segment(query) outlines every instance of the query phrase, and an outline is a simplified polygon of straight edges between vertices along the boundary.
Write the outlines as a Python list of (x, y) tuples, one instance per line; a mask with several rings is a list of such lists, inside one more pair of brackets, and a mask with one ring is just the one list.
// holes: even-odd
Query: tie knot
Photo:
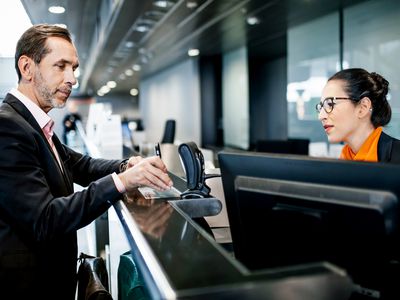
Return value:
[(50, 120), (45, 126), (43, 129), (44, 133), (46, 134), (47, 138), (51, 138), (53, 135), (53, 131), (54, 121), (52, 120)]

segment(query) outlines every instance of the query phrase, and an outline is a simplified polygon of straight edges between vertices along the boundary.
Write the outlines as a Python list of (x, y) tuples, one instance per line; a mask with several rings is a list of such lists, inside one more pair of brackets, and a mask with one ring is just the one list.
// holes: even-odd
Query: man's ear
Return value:
[(372, 103), (369, 97), (364, 97), (359, 101), (358, 106), (359, 109), (358, 114), (359, 118), (363, 118), (371, 113), (372, 107)]
[(21, 77), (26, 80), (29, 81), (32, 79), (33, 75), (33, 73), (34, 63), (32, 59), (25, 55), (23, 55), (19, 58), (18, 63), (18, 67), (21, 73)]

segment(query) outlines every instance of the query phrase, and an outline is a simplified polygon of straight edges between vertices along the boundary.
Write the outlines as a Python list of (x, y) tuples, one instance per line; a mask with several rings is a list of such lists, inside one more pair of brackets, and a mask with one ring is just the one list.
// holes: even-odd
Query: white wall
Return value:
[(193, 141), (200, 145), (201, 130), (200, 121), (200, 86), (197, 60), (189, 59), (181, 63), (153, 76), (146, 78), (141, 82), (140, 91), (139, 109), (143, 120), (147, 142), (156, 142), (161, 139), (164, 131), (165, 123), (166, 119), (175, 119), (176, 123), (175, 144), (183, 142)]
[(119, 114), (123, 120), (125, 118), (129, 119), (133, 119), (140, 118), (140, 113), (138, 109), (138, 101), (137, 97), (129, 96), (131, 95), (127, 95), (120, 93), (122, 94), (111, 95), (113, 96), (106, 95), (102, 97), (96, 97), (96, 103), (111, 103), (112, 113), (115, 114)]
[(0, 71), (1, 69), (0, 76), (0, 99), (2, 100), (5, 96), (8, 91), (12, 88), (15, 88), (17, 85), (18, 79), (16, 71), (14, 65), (14, 58), (0, 58)]

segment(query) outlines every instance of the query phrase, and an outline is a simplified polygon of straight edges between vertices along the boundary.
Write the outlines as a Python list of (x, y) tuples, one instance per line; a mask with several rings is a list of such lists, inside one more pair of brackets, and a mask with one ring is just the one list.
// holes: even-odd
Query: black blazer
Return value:
[(400, 141), (382, 132), (378, 142), (378, 161), (381, 162), (400, 163)]
[[(3, 296), (12, 293), (12, 299), (18, 299), (27, 296), (40, 299), (74, 299), (76, 285), (77, 255), (77, 242), (76, 231), (92, 222), (121, 197), (110, 174), (118, 171), (121, 160), (94, 159), (76, 152), (61, 143), (54, 134), (53, 139), (63, 165), (63, 173), (40, 127), (28, 109), (13, 95), (8, 94), (0, 108), (0, 289)], [(73, 182), (83, 186), (88, 186), (85, 190), (73, 193)]]

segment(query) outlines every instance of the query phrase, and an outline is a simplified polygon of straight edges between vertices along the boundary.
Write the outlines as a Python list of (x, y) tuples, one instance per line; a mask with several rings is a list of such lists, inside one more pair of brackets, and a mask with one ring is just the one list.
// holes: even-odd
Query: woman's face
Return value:
[[(357, 112), (357, 105), (355, 105), (353, 101), (346, 99), (337, 100), (333, 100), (333, 107), (329, 107), (333, 110), (327, 114), (323, 107), (319, 113), (319, 118), (324, 128), (330, 143), (349, 142), (356, 133), (360, 121)], [(322, 91), (321, 104), (325, 99), (334, 97), (339, 98), (349, 98), (349, 95), (344, 90), (345, 82), (341, 80), (329, 80)]]

